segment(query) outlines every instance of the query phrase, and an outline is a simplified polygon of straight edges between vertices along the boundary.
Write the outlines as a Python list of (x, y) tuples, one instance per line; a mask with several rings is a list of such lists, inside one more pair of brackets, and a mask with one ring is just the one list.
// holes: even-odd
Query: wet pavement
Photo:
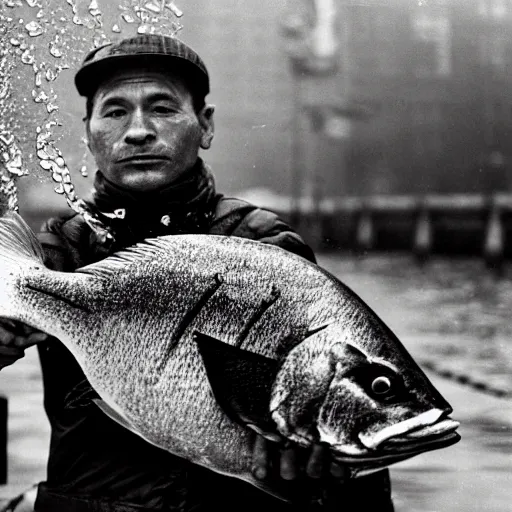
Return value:
[[(465, 374), (498, 388), (512, 390), (512, 268), (507, 268), (503, 279), (497, 279), (485, 268), (480, 260), (457, 260), (435, 259), (420, 268), (407, 256), (371, 257), (361, 260), (324, 255), (319, 259), (322, 265), (337, 275), (366, 301), (400, 338), (418, 362), (434, 363), (439, 369)], [(456, 445), (445, 449), (427, 453), (393, 466), (391, 471), (396, 512), (510, 512), (512, 508), (512, 400), (493, 397), (428, 371), (428, 375), (454, 409), (453, 418), (461, 422), (460, 433), (463, 439)], [(30, 349), (24, 359), (0, 373), (0, 392), (9, 396), (9, 465), (10, 479), (7, 486), (0, 486), (0, 502), (43, 478), (50, 431), (42, 407), (40, 376), (35, 349)]]

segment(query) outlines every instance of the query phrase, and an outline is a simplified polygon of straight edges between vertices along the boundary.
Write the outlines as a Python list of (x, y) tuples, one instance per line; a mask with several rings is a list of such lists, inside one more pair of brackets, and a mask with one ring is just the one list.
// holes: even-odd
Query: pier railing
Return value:
[(292, 208), (290, 200), (277, 201), (275, 197), (271, 204), (264, 205), (276, 211), (292, 223), (317, 250), (353, 250), (361, 252), (380, 251), (408, 251), (422, 259), (432, 254), (447, 254), (467, 256), (480, 255), (490, 266), (512, 257), (512, 194), (474, 195), (462, 194), (442, 195), (432, 194), (423, 196), (407, 195), (383, 195), (355, 197), (328, 198), (316, 201), (306, 199), (299, 201)]

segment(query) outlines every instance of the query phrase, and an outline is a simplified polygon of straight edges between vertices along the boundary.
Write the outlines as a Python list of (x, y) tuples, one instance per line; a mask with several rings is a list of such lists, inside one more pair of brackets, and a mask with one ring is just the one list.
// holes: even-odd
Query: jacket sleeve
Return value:
[(45, 265), (54, 270), (70, 272), (85, 264), (91, 250), (89, 242), (89, 232), (81, 216), (73, 213), (74, 214), (50, 218), (42, 226), (37, 236), (43, 248), (45, 259)]

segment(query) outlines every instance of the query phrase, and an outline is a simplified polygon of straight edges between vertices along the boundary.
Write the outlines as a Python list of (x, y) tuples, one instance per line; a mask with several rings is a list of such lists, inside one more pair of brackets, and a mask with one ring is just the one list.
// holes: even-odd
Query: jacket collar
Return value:
[(216, 195), (214, 179), (210, 168), (199, 158), (196, 165), (178, 181), (167, 187), (154, 192), (137, 193), (118, 186), (109, 181), (99, 170), (96, 174), (92, 199), (88, 201), (104, 223), (113, 231), (115, 239), (120, 239), (122, 246), (148, 237), (182, 233), (198, 233), (207, 231), (213, 217)]

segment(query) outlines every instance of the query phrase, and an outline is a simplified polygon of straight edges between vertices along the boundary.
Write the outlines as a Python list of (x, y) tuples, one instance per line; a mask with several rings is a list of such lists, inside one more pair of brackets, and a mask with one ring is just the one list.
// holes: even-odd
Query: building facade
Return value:
[(334, 195), (451, 192), (470, 193), (509, 189), (510, 175), (512, 111), (511, 82), (512, 0), (395, 0), (389, 1), (315, 0), (261, 1), (254, 5), (230, 0), (220, 5), (205, 0), (190, 1), (183, 20), (182, 37), (203, 53), (212, 71), (213, 102), (217, 104), (218, 133), (215, 147), (210, 153), (220, 180), (230, 191), (264, 186), (283, 193)]

